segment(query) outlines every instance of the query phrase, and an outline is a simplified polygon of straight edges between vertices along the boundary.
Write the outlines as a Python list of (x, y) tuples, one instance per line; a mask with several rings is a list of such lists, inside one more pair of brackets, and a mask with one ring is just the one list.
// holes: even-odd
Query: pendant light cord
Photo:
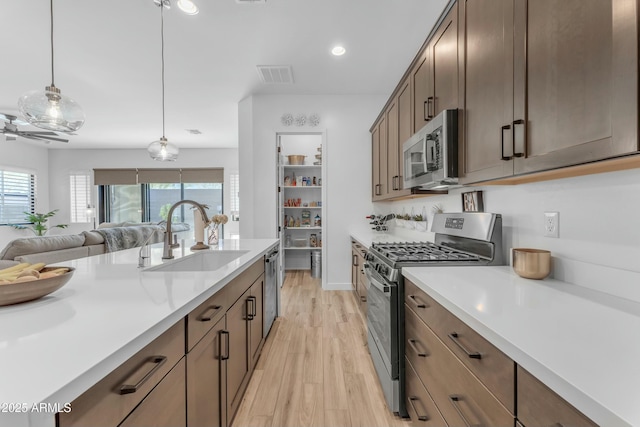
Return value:
[(50, 27), (51, 31), (50, 35), (51, 47), (51, 67), (52, 81), (51, 86), (55, 88), (54, 81), (54, 45), (53, 36), (54, 32), (53, 7), (53, 0), (50, 0)]
[(162, 3), (160, 4), (161, 18), (161, 59), (162, 65), (161, 63), (162, 85), (162, 128), (163, 138), (165, 138), (165, 83), (164, 85), (165, 79), (164, 50), (164, 27), (163, 10), (164, 8)]

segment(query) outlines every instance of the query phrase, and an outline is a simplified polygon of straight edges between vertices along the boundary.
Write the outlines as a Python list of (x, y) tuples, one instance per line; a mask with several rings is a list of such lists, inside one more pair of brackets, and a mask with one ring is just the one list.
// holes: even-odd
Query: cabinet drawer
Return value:
[(245, 270), (237, 277), (225, 286), (226, 289), (227, 301), (231, 307), (244, 293), (264, 272), (264, 258), (261, 258)]
[(463, 322), (448, 311), (409, 280), (405, 280), (405, 302), (432, 330), (461, 361), (467, 368), (471, 370), (511, 413), (515, 415), (515, 398), (514, 394), (515, 364), (512, 360)]
[(226, 296), (226, 291), (227, 287), (225, 286), (186, 316), (187, 318), (187, 351), (191, 351), (193, 348), (206, 334), (225, 314), (229, 307)]
[(137, 406), (184, 355), (185, 341), (185, 320), (181, 320), (72, 402), (72, 412), (58, 414), (58, 426), (62, 427), (73, 426), (116, 426)]
[(445, 421), (416, 373), (410, 363), (406, 360), (406, 405), (407, 411), (411, 419), (412, 426), (417, 427), (439, 427), (446, 426)]
[(406, 329), (405, 353), (407, 359), (427, 389), (447, 423), (455, 426), (462, 425), (507, 426), (513, 425), (515, 419), (509, 412), (479, 380), (460, 361), (416, 314), (407, 308), (405, 321)]
[(517, 368), (517, 397), (518, 419), (525, 427), (536, 426), (576, 426), (585, 427), (597, 425), (558, 395), (524, 369), (519, 366)]
[(142, 402), (124, 421), (119, 427), (134, 427), (143, 426), (166, 427), (177, 427), (186, 426), (186, 394), (179, 392), (185, 388), (185, 360), (183, 357), (179, 363), (175, 366), (149, 394)]

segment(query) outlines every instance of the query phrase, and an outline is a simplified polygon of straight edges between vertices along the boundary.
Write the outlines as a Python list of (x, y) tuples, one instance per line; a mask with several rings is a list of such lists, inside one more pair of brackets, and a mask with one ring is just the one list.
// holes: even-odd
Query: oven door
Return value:
[[(367, 299), (367, 322), (370, 338), (373, 340), (388, 374), (393, 379), (397, 379), (399, 375), (399, 355), (397, 342), (398, 338), (398, 289), (397, 284), (389, 282), (374, 270), (373, 270), (369, 264), (365, 264), (365, 273), (370, 284)], [(369, 350), (373, 352), (374, 348)]]

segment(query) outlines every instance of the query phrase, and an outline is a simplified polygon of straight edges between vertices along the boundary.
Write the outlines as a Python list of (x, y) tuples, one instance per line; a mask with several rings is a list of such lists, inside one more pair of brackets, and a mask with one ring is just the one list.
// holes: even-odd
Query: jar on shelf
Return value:
[(316, 216), (314, 218), (314, 226), (318, 227), (321, 226), (321, 219), (319, 215), (320, 214), (316, 214)]

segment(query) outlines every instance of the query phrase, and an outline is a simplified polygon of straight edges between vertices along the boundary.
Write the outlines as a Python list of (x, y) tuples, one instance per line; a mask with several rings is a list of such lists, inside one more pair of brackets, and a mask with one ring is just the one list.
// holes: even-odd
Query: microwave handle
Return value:
[(428, 165), (430, 164), (434, 165), (435, 163), (435, 158), (434, 153), (436, 145), (436, 142), (432, 139), (428, 139), (428, 137), (425, 137), (425, 147), (426, 155), (424, 156), (425, 160), (424, 171), (429, 171), (430, 170)]

